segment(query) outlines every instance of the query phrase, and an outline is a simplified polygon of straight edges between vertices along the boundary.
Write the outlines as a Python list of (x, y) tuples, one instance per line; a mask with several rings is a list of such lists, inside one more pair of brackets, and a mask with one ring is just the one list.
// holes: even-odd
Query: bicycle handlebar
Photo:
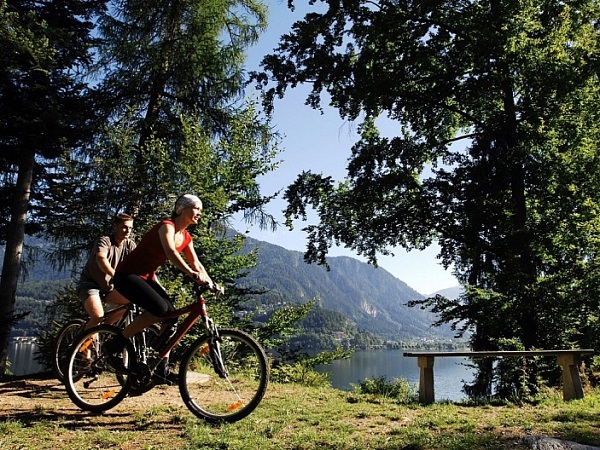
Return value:
[(199, 283), (194, 287), (195, 291), (199, 294), (201, 294), (207, 291), (211, 291), (217, 295), (224, 295), (224, 287), (223, 287), (216, 283)]

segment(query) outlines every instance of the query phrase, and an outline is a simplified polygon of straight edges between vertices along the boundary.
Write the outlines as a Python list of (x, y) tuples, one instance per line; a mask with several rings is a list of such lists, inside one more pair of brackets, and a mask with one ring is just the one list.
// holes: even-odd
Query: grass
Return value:
[(288, 384), (284, 385), (274, 383), (269, 386), (265, 399), (249, 417), (237, 423), (211, 426), (195, 418), (185, 407), (161, 406), (161, 402), (149, 407), (128, 412), (126, 402), (103, 416), (93, 416), (70, 408), (71, 414), (64, 414), (64, 408), (41, 404), (31, 410), (31, 417), (18, 419), (2, 417), (0, 421), (0, 448), (8, 450), (91, 449), (152, 450), (156, 449), (267, 450), (423, 450), (523, 449), (527, 447), (519, 440), (526, 435), (544, 435), (588, 445), (600, 445), (600, 390), (588, 391), (584, 399), (568, 402), (562, 401), (560, 392), (547, 394), (534, 404), (513, 404), (437, 403), (432, 405), (402, 404), (390, 397), (346, 392), (328, 388), (311, 388)]

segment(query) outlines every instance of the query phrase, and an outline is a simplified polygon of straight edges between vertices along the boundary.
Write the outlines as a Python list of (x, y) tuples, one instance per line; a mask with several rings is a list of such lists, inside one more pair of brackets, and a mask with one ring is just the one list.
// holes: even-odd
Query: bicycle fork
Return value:
[(217, 375), (221, 378), (227, 378), (228, 372), (223, 362), (220, 345), (220, 339), (218, 335), (209, 339), (209, 344), (208, 344), (211, 361), (214, 369)]

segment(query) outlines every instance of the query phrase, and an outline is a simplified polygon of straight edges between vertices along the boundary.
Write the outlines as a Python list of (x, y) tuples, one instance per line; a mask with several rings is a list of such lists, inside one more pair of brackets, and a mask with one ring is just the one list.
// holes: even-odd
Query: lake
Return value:
[[(355, 351), (350, 359), (335, 361), (332, 364), (316, 368), (320, 372), (330, 374), (331, 384), (335, 389), (352, 390), (352, 385), (369, 378), (385, 377), (389, 382), (394, 378), (403, 378), (418, 388), (419, 376), (419, 369), (417, 365), (417, 358), (403, 357), (404, 350), (392, 350), (378, 349), (366, 351)], [(436, 401), (446, 400), (457, 401), (466, 397), (461, 390), (463, 381), (469, 382), (473, 380), (473, 369), (466, 366), (468, 359), (463, 357), (445, 357), (435, 359), (434, 372), (434, 388)], [(35, 373), (42, 370), (41, 366), (34, 360), (34, 353), (37, 348), (37, 343), (26, 340), (10, 342), (8, 349), (8, 356), (11, 363), (11, 372), (15, 375), (23, 375)]]
[[(319, 367), (318, 372), (329, 373), (333, 387), (344, 390), (352, 390), (351, 384), (355, 384), (367, 378), (375, 378), (383, 376), (390, 381), (394, 378), (404, 378), (418, 389), (419, 377), (419, 369), (417, 365), (417, 358), (403, 356), (404, 350), (392, 350), (379, 349), (364, 351), (355, 351), (350, 359), (335, 361), (329, 365)], [(463, 381), (470, 382), (474, 379), (474, 370), (465, 365), (469, 359), (462, 357), (435, 358), (434, 371), (434, 388), (436, 401), (446, 400), (457, 401), (467, 397), (462, 391)]]

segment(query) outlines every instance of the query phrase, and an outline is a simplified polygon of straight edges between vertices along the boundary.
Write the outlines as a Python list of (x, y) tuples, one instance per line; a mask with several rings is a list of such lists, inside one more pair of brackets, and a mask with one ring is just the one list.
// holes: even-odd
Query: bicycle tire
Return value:
[[(132, 381), (128, 368), (135, 364), (135, 351), (130, 341), (121, 337), (120, 328), (110, 325), (102, 325), (88, 329), (82, 333), (71, 348), (67, 363), (65, 375), (65, 387), (70, 399), (83, 410), (99, 413), (112, 408), (122, 401), (128, 394)], [(103, 344), (110, 339), (123, 339), (124, 349), (121, 360), (124, 370), (115, 369), (111, 364), (107, 354), (103, 349)]]
[(57, 334), (53, 348), (53, 352), (52, 369), (55, 376), (59, 381), (64, 382), (64, 369), (70, 348), (79, 334), (83, 331), (86, 321), (82, 319), (73, 319), (64, 324), (63, 326)]
[[(179, 369), (179, 384), (180, 394), (185, 404), (194, 415), (210, 423), (225, 422), (233, 422), (243, 419), (257, 407), (266, 392), (269, 376), (269, 368), (264, 350), (256, 340), (246, 332), (234, 329), (224, 329), (219, 332), (218, 346), (214, 344), (214, 338), (207, 335), (202, 336), (192, 344), (183, 357)], [(223, 367), (213, 363), (220, 347)], [(224, 369), (226, 376), (218, 375)]]

